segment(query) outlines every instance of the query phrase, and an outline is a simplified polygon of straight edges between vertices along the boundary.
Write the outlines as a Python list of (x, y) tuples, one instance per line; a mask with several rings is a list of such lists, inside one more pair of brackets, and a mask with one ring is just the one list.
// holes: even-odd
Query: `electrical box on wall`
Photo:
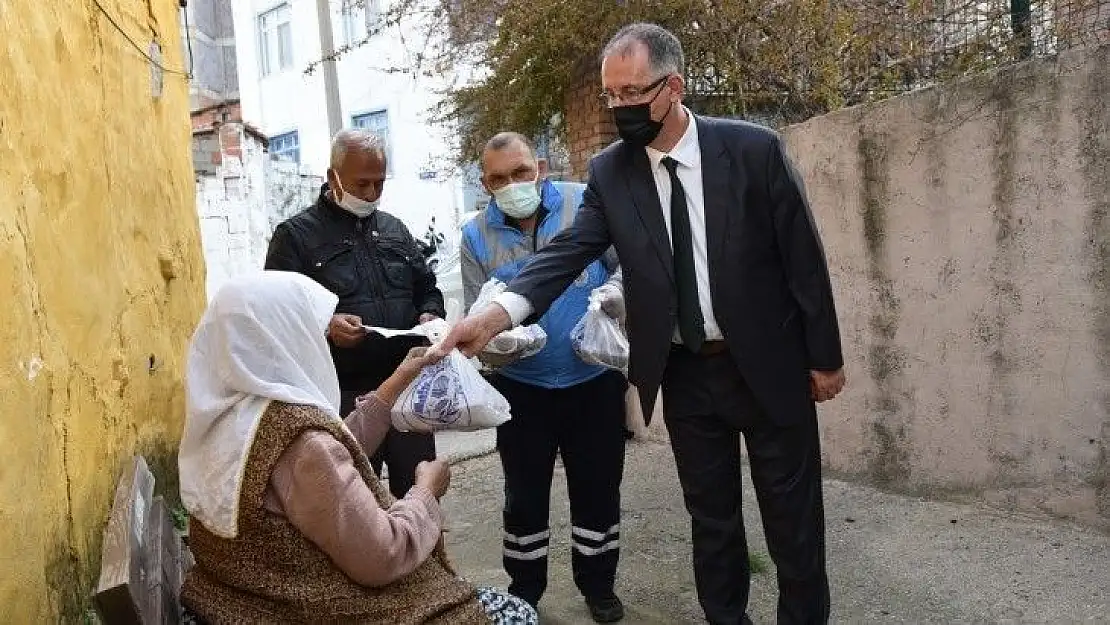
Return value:
[(160, 44), (156, 41), (151, 41), (148, 50), (151, 66), (151, 94), (153, 98), (160, 98), (163, 91), (163, 84), (162, 53)]

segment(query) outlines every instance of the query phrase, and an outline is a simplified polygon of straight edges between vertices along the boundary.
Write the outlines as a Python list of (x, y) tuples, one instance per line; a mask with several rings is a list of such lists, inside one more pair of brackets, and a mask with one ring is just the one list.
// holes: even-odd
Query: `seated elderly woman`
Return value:
[(443, 462), (423, 463), (417, 470), (416, 485), (396, 502), (371, 470), (366, 456), (380, 444), (390, 424), (390, 407), (422, 367), (438, 357), (418, 348), (376, 391), (364, 397), (345, 420), (338, 413), (340, 390), (324, 333), (338, 298), (306, 276), (282, 272), (264, 272), (230, 281), (213, 297), (192, 339), (186, 367), (187, 416), (179, 459), (182, 500), (190, 514), (190, 544), (197, 563), (187, 574), (181, 601), (199, 621), (210, 623), (291, 623), (324, 622), (402, 624), (529, 624), (537, 621), (536, 612), (521, 600), (490, 589), (478, 589), (455, 575), (442, 547), (443, 515), (438, 500), (449, 484), (449, 471)]

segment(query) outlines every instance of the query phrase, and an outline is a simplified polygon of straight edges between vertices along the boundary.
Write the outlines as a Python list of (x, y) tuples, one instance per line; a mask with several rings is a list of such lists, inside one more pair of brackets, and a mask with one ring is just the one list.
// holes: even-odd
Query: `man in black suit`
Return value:
[(628, 330), (631, 348), (629, 379), (639, 390), (645, 416), (661, 383), (665, 418), (692, 527), (693, 557), (698, 595), (708, 621), (716, 625), (746, 623), (750, 574), (741, 507), (740, 433), (744, 438), (770, 553), (778, 572), (780, 623), (823, 623), (829, 618), (819, 440), (815, 404), (837, 396), (845, 382), (839, 332), (825, 255), (799, 179), (776, 132), (754, 124), (696, 116), (682, 105), (684, 60), (680, 42), (667, 30), (651, 24), (632, 24), (617, 33), (602, 52), (602, 97), (612, 110), (621, 139), (591, 159), (587, 189), (574, 223), (535, 256), (492, 307), (458, 325), (442, 346), (475, 353), (496, 333), (543, 313), (586, 266), (614, 245), (623, 268)]

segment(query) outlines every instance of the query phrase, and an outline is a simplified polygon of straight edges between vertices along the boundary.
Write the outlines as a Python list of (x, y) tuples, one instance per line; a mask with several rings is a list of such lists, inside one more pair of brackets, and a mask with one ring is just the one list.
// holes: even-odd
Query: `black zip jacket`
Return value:
[[(437, 286), (434, 272), (428, 267), (420, 246), (400, 220), (379, 210), (365, 218), (359, 218), (340, 207), (326, 195), (326, 183), (316, 203), (278, 225), (271, 239), (265, 264), (265, 269), (291, 271), (309, 276), (340, 297), (336, 312), (358, 315), (366, 325), (398, 329), (413, 328), (421, 314), (428, 313), (441, 317), (445, 316), (443, 296)], [(369, 391), (390, 374), (414, 342), (371, 336), (354, 348), (331, 348), (341, 386), (346, 390)]]

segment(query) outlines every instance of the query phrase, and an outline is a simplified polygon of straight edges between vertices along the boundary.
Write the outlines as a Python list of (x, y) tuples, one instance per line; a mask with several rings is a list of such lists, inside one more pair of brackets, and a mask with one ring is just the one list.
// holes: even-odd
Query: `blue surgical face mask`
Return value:
[(509, 184), (492, 192), (498, 207), (507, 216), (517, 219), (526, 219), (536, 213), (541, 202), (540, 193), (537, 185), (538, 175), (536, 180)]

